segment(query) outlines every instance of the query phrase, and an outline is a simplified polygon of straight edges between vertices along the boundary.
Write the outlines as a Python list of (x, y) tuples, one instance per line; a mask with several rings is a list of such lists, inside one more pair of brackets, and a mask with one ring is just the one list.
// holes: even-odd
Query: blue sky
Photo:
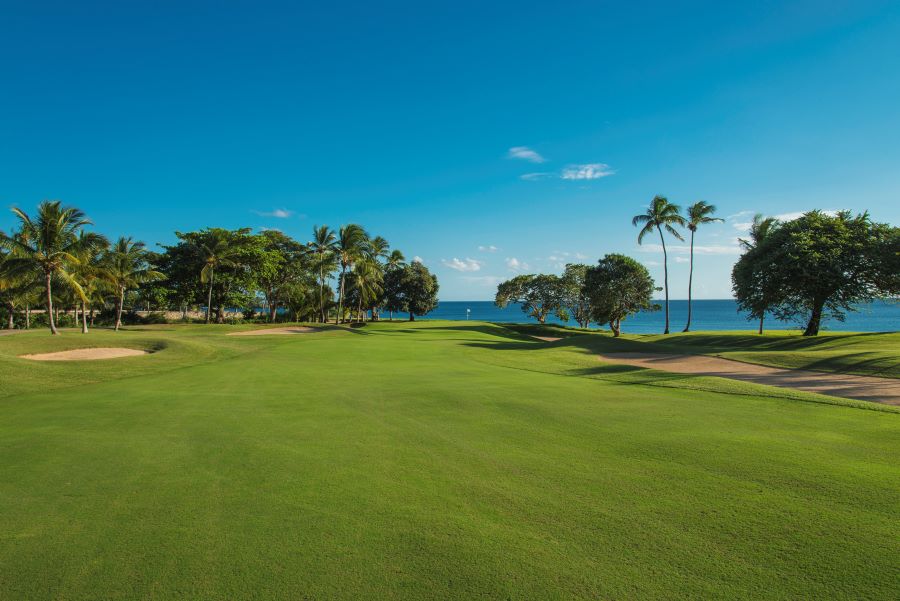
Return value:
[[(172, 242), (174, 233), (208, 226), (278, 228), (305, 242), (314, 224), (361, 223), (412, 257), (418, 256), (440, 276), (443, 301), (492, 299), (497, 281), (524, 271), (556, 271), (567, 261), (593, 262), (607, 252), (622, 252), (640, 258), (661, 281), (660, 254), (649, 240), (639, 247), (629, 219), (659, 193), (682, 205), (702, 199), (716, 204), (726, 223), (699, 232), (695, 298), (730, 297), (730, 268), (736, 258), (735, 238), (756, 211), (782, 216), (813, 208), (867, 210), (878, 220), (900, 224), (900, 4), (895, 2), (619, 3), (589, 2), (304, 3), (208, 2), (33, 3), (1, 1), (0, 16), (0, 206), (32, 209), (41, 199), (59, 199), (84, 209), (104, 234), (131, 234), (152, 244)], [(676, 247), (669, 272), (673, 299), (686, 297), (687, 255)], [(12, 228), (14, 216), (2, 210), (0, 228)]]

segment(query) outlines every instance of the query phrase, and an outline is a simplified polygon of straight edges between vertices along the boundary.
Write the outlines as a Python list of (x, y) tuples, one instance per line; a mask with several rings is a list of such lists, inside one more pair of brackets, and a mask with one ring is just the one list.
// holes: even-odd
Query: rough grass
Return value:
[[(652, 372), (598, 365), (587, 342), (609, 344), (604, 336), (576, 336), (554, 343), (535, 342), (502, 327), (479, 323), (423, 322), (372, 325), (296, 336), (225, 337), (234, 327), (174, 326), (51, 338), (42, 332), (0, 338), (0, 599), (449, 599), (896, 598), (900, 592), (896, 509), (900, 501), (900, 414), (862, 410), (826, 397), (785, 398), (775, 389), (683, 376), (667, 381)], [(153, 355), (99, 362), (35, 363), (16, 358), (21, 353), (69, 349), (86, 343), (156, 349)]]

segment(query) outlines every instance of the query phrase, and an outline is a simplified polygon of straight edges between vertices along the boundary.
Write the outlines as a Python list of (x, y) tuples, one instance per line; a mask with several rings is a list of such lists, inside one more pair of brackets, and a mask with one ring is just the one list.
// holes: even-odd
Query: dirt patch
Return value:
[(714, 376), (774, 386), (790, 388), (845, 398), (875, 402), (892, 405), (900, 405), (900, 380), (896, 379), (778, 368), (746, 363), (715, 357), (691, 355), (638, 353), (609, 353), (600, 355), (600, 359), (605, 362), (686, 374)]
[(316, 328), (297, 326), (290, 327), (268, 328), (235, 332), (226, 334), (230, 336), (245, 336), (268, 335), (276, 335), (301, 334), (315, 332)]
[(561, 337), (535, 336), (531, 336), (532, 338), (546, 342), (554, 342), (558, 341), (562, 339)]
[(142, 355), (148, 354), (146, 351), (128, 348), (108, 347), (103, 348), (83, 348), (57, 352), (37, 354), (22, 355), (21, 358), (40, 361), (68, 361), (91, 360), (100, 360)]

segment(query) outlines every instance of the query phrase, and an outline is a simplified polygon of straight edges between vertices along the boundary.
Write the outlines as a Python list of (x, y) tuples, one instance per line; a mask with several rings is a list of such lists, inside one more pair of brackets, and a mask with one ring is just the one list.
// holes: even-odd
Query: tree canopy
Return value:
[(734, 267), (732, 274), (734, 292), (740, 306), (758, 316), (761, 311), (770, 310), (779, 320), (805, 320), (804, 335), (817, 335), (825, 316), (843, 321), (847, 311), (854, 311), (857, 304), (900, 293), (900, 230), (887, 224), (873, 222), (866, 213), (853, 215), (846, 210), (833, 215), (818, 211), (811, 211), (797, 219), (775, 226), (769, 224), (765, 238), (744, 245), (747, 250)]

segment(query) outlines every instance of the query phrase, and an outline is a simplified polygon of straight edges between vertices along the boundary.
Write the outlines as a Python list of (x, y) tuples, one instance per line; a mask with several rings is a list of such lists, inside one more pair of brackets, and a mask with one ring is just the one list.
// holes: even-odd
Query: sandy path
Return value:
[(603, 362), (622, 364), (677, 373), (714, 376), (774, 386), (790, 388), (845, 398), (883, 403), (893, 405), (900, 405), (900, 379), (828, 373), (804, 370), (784, 369), (740, 362), (721, 358), (697, 355), (655, 354), (645, 353), (607, 353), (599, 356)]
[(292, 327), (267, 328), (229, 333), (228, 336), (245, 336), (268, 335), (273, 334), (277, 335), (296, 334), (315, 332), (316, 328), (297, 326), (290, 326)]
[(64, 361), (87, 360), (99, 360), (141, 355), (147, 354), (147, 351), (127, 348), (106, 347), (104, 348), (83, 348), (57, 352), (37, 354), (21, 355), (21, 358), (42, 361)]

